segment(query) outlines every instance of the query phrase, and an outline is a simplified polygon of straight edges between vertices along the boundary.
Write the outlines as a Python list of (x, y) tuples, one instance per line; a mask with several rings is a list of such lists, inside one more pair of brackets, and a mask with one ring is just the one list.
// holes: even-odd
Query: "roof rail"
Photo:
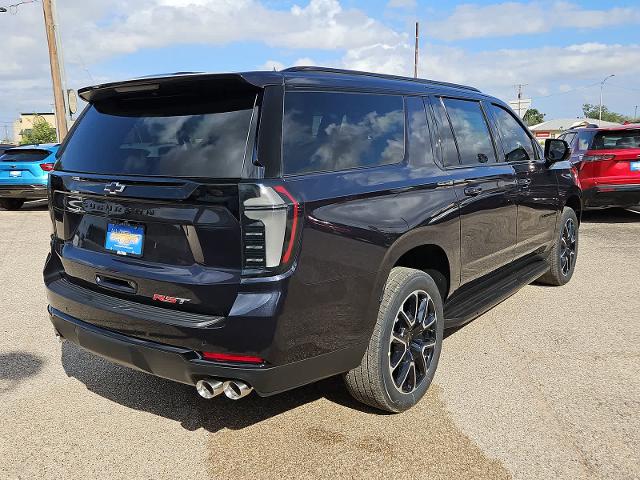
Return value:
[(352, 75), (358, 75), (375, 77), (392, 80), (398, 80), (409, 81), (431, 85), (436, 85), (469, 90), (480, 92), (480, 90), (474, 87), (452, 83), (418, 78), (408, 77), (370, 72), (325, 67), (311, 66), (295, 66), (280, 70), (283, 72), (319, 72)]

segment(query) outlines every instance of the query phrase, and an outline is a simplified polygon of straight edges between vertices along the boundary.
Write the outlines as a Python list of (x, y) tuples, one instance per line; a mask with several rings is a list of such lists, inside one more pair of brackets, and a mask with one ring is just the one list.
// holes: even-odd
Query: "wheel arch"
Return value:
[(446, 280), (438, 285), (443, 297), (443, 302), (459, 286), (460, 276), (459, 257), (460, 253), (459, 234), (449, 238), (432, 231), (427, 227), (423, 227), (411, 231), (400, 237), (388, 248), (377, 274), (372, 298), (370, 303), (372, 308), (371, 313), (374, 319), (383, 294), (385, 285), (392, 268), (400, 266), (422, 270), (435, 270), (441, 273)]
[(572, 208), (576, 213), (578, 219), (578, 223), (582, 222), (581, 221), (582, 211), (583, 210), (581, 197), (575, 191), (569, 194), (565, 203), (565, 206)]

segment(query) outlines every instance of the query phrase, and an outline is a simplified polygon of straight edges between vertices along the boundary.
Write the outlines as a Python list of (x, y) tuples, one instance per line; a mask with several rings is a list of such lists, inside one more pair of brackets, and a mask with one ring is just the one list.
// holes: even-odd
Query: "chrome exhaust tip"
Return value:
[(252, 392), (253, 388), (244, 382), (235, 380), (224, 381), (223, 387), (224, 393), (229, 399), (233, 400), (237, 400), (244, 397)]
[(224, 389), (222, 382), (214, 379), (202, 379), (197, 382), (196, 387), (197, 393), (203, 398), (207, 399), (211, 399), (222, 393)]

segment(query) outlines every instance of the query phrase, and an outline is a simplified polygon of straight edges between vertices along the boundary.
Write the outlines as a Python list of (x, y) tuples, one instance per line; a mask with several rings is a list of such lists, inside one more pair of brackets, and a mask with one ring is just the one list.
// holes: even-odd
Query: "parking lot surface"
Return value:
[(41, 271), (49, 245), (50, 221), (45, 208), (31, 205), (18, 212), (0, 211), (0, 413), (0, 478), (335, 478), (339, 476), (358, 478), (639, 478), (640, 470), (640, 213), (620, 211), (589, 213), (582, 224), (577, 270), (570, 284), (562, 288), (530, 285), (481, 317), (447, 336), (435, 381), (422, 403), (402, 415), (386, 415), (360, 406), (346, 394), (339, 379), (331, 379), (267, 399), (252, 395), (235, 403), (221, 396), (209, 402), (198, 397), (194, 388), (156, 378), (109, 363), (67, 343), (57, 344), (48, 319)]

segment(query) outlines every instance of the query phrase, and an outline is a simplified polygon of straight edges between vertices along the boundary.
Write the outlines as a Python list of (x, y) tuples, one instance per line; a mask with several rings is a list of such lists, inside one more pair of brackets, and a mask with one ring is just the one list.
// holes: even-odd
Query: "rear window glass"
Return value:
[(83, 116), (61, 155), (59, 168), (66, 171), (105, 174), (188, 177), (229, 178), (241, 178), (247, 141), (253, 138), (255, 127), (254, 107), (256, 95), (244, 95), (238, 98), (219, 99), (197, 98), (144, 98), (129, 100), (123, 99), (91, 105)]
[(283, 144), (284, 170), (286, 174), (297, 174), (322, 171), (332, 171), (397, 163), (404, 159), (404, 110), (402, 97), (398, 96), (321, 92), (288, 92), (285, 97), (285, 108), (283, 130)]
[(613, 149), (640, 149), (640, 130), (625, 130), (621, 131), (599, 131), (594, 136), (590, 149), (594, 150)]
[(36, 162), (41, 161), (48, 157), (52, 153), (45, 150), (33, 150), (21, 150), (7, 151), (0, 157), (0, 161), (7, 162)]

